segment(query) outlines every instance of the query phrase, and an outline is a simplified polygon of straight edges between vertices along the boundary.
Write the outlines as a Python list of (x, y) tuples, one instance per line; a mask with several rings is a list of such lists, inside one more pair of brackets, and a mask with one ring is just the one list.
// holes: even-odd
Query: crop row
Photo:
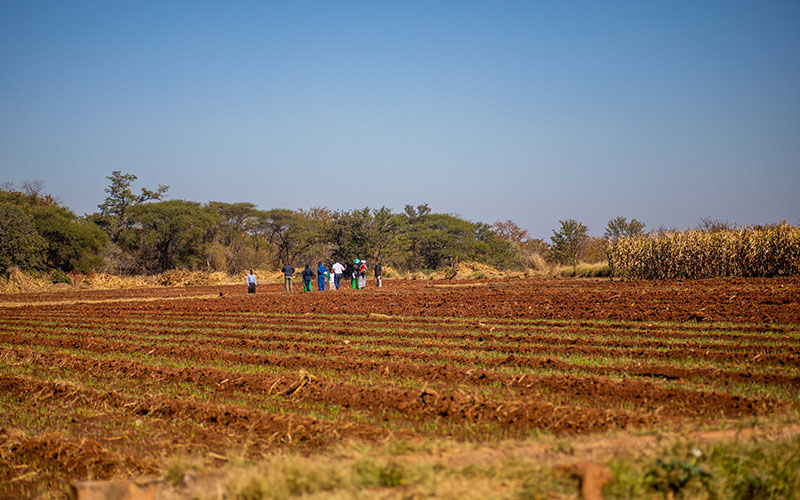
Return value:
[[(433, 355), (420, 359), (421, 355), (414, 350), (409, 351), (417, 362), (410, 361), (401, 352), (384, 350), (376, 352), (372, 359), (359, 357), (357, 352), (347, 346), (337, 346), (336, 350), (322, 346), (308, 345), (304, 351), (300, 345), (284, 345), (284, 353), (262, 354), (256, 349), (218, 348), (219, 341), (199, 345), (195, 342), (174, 342), (146, 343), (126, 341), (110, 341), (95, 337), (89, 338), (79, 335), (42, 335), (18, 334), (1, 336), (6, 345), (34, 345), (64, 349), (79, 349), (100, 353), (145, 353), (149, 356), (157, 356), (194, 362), (208, 360), (255, 365), (281, 366), (296, 369), (329, 369), (341, 374), (360, 373), (383, 373), (406, 376), (413, 375), (421, 380), (434, 380), (438, 378), (449, 384), (462, 380), (468, 380), (475, 375), (489, 382), (507, 384), (513, 380), (514, 375), (486, 370), (487, 366), (477, 366), (446, 369), (455, 366), (453, 356), (446, 354), (440, 355), (439, 363), (431, 363)], [(556, 377), (551, 380), (531, 373), (522, 373), (528, 377), (527, 387), (565, 393), (566, 398), (581, 396)], [(634, 399), (641, 397), (642, 386), (654, 394), (655, 383), (639, 383), (636, 390), (627, 390), (623, 387), (614, 387), (609, 394), (624, 401), (626, 393), (630, 392)], [(774, 384), (794, 384), (793, 378), (770, 374), (756, 377)], [(638, 375), (669, 380), (676, 377), (645, 368)], [(584, 395), (596, 403), (603, 395), (597, 391), (596, 383), (592, 381), (592, 389)], [(501, 366), (525, 366), (524, 359), (512, 358), (511, 363), (506, 359), (501, 361)], [(538, 361), (552, 370), (556, 366), (547, 359)], [(694, 391), (699, 396), (695, 404), (701, 405), (704, 392)], [(582, 382), (593, 377), (575, 377)], [(754, 374), (743, 374), (742, 378), (751, 378)], [(632, 384), (638, 383), (632, 380), (624, 382)]]

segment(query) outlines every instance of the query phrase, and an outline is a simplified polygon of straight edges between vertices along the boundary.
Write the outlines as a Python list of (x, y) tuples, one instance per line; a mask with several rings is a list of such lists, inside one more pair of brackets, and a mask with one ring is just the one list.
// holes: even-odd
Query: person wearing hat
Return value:
[(361, 260), (357, 258), (353, 260), (353, 265), (351, 273), (351, 288), (353, 289), (357, 289), (357, 284), (358, 270), (360, 261)]
[(361, 289), (365, 288), (366, 284), (366, 276), (367, 272), (366, 261), (362, 259), (359, 264), (358, 269), (358, 288)]

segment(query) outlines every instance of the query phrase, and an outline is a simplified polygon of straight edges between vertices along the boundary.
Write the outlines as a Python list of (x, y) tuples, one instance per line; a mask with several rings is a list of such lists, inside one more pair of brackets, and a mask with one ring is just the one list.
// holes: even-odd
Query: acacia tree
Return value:
[(257, 211), (254, 204), (245, 202), (234, 203), (214, 202), (209, 202), (208, 207), (218, 215), (215, 240), (212, 251), (215, 255), (222, 253), (224, 258), (224, 268), (229, 273), (234, 274), (246, 268), (248, 264), (248, 260), (252, 260), (252, 251), (247, 245), (248, 230), (256, 215)]
[(390, 208), (370, 209), (366, 207), (348, 212), (338, 212), (334, 214), (333, 220), (327, 232), (327, 237), (333, 245), (333, 256), (340, 260), (348, 260), (355, 257), (369, 257), (375, 260), (380, 260), (395, 253), (395, 240), (400, 223), (397, 215), (392, 213)]
[(609, 220), (604, 235), (605, 238), (611, 242), (615, 242), (622, 237), (634, 237), (644, 234), (645, 224), (635, 219), (631, 219), (629, 223), (625, 217), (616, 217), (616, 218)]
[(551, 251), (557, 262), (564, 264), (569, 264), (576, 268), (588, 240), (588, 230), (585, 225), (572, 219), (559, 221), (561, 230), (557, 231), (553, 230), (553, 236), (551, 237), (552, 247)]
[(140, 194), (134, 194), (130, 188), (131, 184), (136, 180), (137, 176), (129, 173), (123, 174), (119, 171), (113, 171), (111, 175), (106, 177), (112, 182), (105, 190), (108, 195), (102, 204), (98, 205), (100, 212), (99, 216), (94, 216), (94, 222), (104, 228), (113, 242), (117, 242), (120, 234), (128, 225), (128, 209), (133, 206), (139, 205), (151, 200), (162, 200), (169, 188), (165, 185), (160, 185), (156, 191), (142, 188)]
[(288, 209), (272, 209), (264, 212), (260, 219), (264, 227), (267, 238), (270, 244), (275, 246), (276, 250), (276, 255), (279, 262), (289, 262), (299, 255), (303, 249), (304, 245), (304, 240), (307, 236), (304, 232), (304, 218), (298, 213)]
[(180, 200), (172, 200), (134, 206), (129, 209), (129, 227), (120, 234), (119, 240), (122, 247), (137, 254), (139, 270), (149, 272), (161, 272), (177, 267), (196, 269), (203, 264), (208, 245), (213, 241), (214, 231), (218, 216), (208, 207), (202, 207), (199, 203)]
[(425, 222), (430, 215), (431, 210), (427, 203), (415, 206), (406, 203), (401, 221), (400, 238), (400, 245), (409, 253), (406, 264), (409, 269), (417, 269), (423, 266), (423, 261), (420, 255), (419, 242), (419, 236)]
[(366, 207), (362, 209), (356, 209), (349, 211), (335, 212), (332, 224), (328, 227), (327, 236), (334, 246), (333, 257), (338, 260), (344, 262), (356, 257), (362, 257), (371, 250), (374, 244), (372, 238), (370, 209)]
[(453, 261), (460, 256), (467, 255), (475, 249), (476, 237), (476, 226), (469, 222), (449, 214), (435, 214), (428, 214), (421, 223), (417, 225), (416, 235), (417, 251), (427, 269), (435, 270), (443, 263), (448, 260)]

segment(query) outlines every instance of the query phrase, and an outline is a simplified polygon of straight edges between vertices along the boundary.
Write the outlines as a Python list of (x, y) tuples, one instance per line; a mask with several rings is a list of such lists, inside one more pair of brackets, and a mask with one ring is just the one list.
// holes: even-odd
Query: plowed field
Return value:
[(252, 296), (242, 286), (227, 286), (0, 295), (0, 498), (58, 492), (68, 480), (162, 474), (166, 458), (179, 454), (202, 456), (210, 467), (233, 457), (255, 458), (286, 448), (313, 454), (343, 440), (378, 441), (444, 437), (476, 442), (529, 438), (542, 435), (572, 436), (623, 430), (699, 428), (773, 415), (795, 415), (800, 403), (800, 278), (643, 282), (613, 282), (606, 280), (530, 280), (456, 282), (386, 281), (383, 289), (284, 294), (278, 285), (263, 286)]

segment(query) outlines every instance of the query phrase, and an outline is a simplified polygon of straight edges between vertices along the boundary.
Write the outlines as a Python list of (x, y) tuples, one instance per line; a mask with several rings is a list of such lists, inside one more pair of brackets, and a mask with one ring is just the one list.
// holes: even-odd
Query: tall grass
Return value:
[(767, 277), (800, 275), (800, 228), (784, 223), (760, 228), (744, 228), (711, 232), (698, 230), (674, 231), (656, 235), (621, 238), (609, 246), (609, 262), (613, 276), (628, 279), (659, 279), (733, 277)]

